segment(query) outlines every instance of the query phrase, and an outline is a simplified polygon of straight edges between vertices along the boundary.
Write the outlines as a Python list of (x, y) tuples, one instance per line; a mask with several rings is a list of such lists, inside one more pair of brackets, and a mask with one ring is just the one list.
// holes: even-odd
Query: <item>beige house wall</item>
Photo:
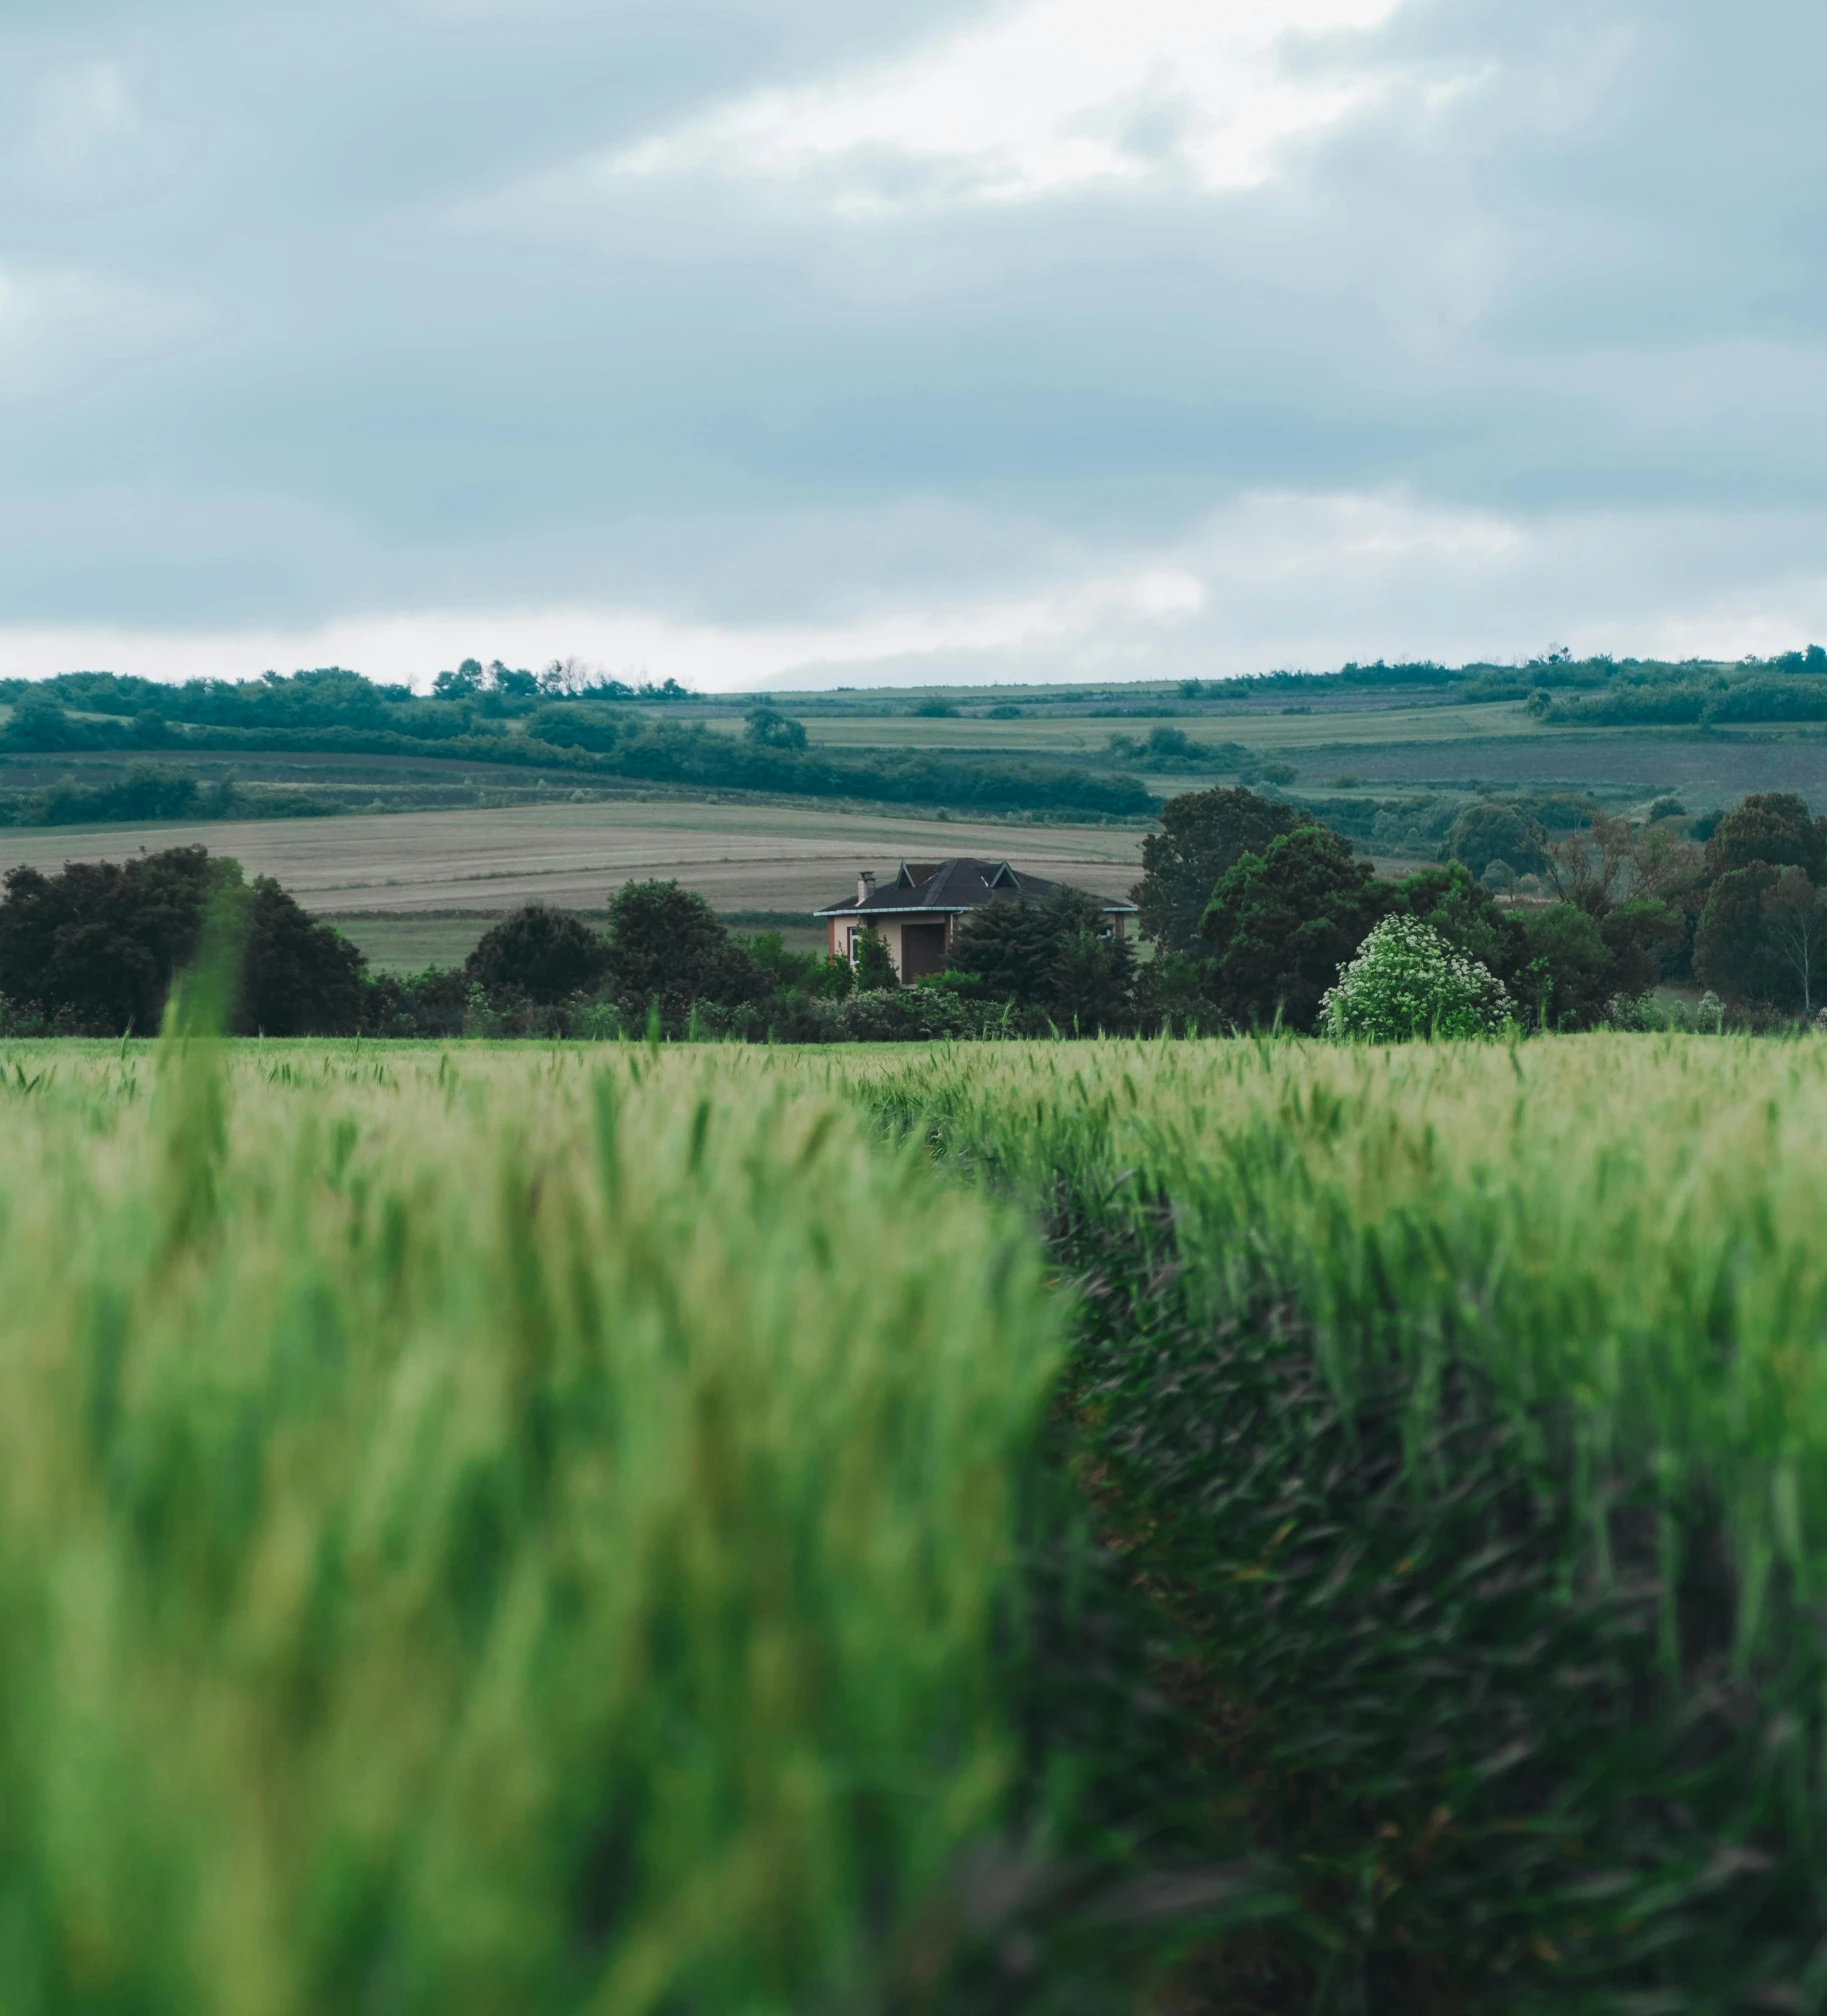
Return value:
[[(921, 925), (942, 921), (946, 924), (946, 946), (948, 953), (960, 920), (959, 916), (943, 913), (937, 918), (930, 911), (902, 916), (876, 916), (868, 924), (884, 938), (896, 976), (903, 976), (901, 931), (903, 924)], [(866, 927), (849, 915), (829, 919), (829, 956), (854, 959), (852, 937)], [(1107, 917), (1113, 936), (1120, 940), (1126, 937), (1127, 915), (1114, 912)]]
[[(949, 952), (957, 919), (949, 915), (933, 916), (930, 912), (906, 917), (876, 917), (869, 920), (869, 926), (883, 938), (897, 978), (903, 975), (902, 928), (904, 924), (925, 925), (942, 921), (946, 926), (946, 945)], [(865, 926), (852, 918), (840, 917), (830, 920), (830, 957), (853, 958), (852, 935), (861, 933)]]

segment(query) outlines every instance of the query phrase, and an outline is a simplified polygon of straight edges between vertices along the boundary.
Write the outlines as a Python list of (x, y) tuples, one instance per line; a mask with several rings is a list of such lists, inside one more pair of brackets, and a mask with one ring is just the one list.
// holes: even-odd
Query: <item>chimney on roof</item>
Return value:
[(857, 900), (859, 907), (866, 904), (875, 894), (876, 878), (872, 871), (864, 870), (858, 874)]

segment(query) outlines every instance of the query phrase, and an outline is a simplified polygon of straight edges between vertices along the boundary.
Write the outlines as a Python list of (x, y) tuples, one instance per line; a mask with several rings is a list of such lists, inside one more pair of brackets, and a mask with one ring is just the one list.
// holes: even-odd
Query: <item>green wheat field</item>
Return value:
[(1827, 1043), (1598, 1036), (1380, 1051), (1281, 1040), (794, 1053), (707, 1045), (15, 1044), (0, 1059), (0, 2005), (10, 2012), (600, 2012), (605, 2016), (950, 2010), (1807, 2010), (1826, 2003), (1827, 1485)]

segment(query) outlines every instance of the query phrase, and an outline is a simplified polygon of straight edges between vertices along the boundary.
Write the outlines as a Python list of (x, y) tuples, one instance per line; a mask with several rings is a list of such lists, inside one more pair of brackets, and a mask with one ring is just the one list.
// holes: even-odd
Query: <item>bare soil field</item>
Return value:
[(353, 920), (364, 912), (450, 911), (498, 915), (533, 900), (598, 911), (627, 880), (673, 879), (702, 893), (719, 912), (808, 912), (852, 892), (860, 867), (891, 875), (901, 860), (969, 855), (998, 860), (1107, 895), (1124, 894), (1137, 878), (1145, 829), (927, 819), (825, 808), (670, 800), (606, 802), (280, 821), (0, 829), (0, 868), (24, 863), (53, 871), (67, 861), (120, 860), (137, 853), (196, 843), (239, 859), (249, 874), (273, 875), (310, 909)]

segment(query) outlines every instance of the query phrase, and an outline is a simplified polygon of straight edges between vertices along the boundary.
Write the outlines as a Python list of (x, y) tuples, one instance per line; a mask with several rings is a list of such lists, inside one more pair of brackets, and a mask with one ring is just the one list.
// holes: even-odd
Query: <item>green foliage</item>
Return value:
[(755, 1002), (765, 990), (763, 979), (750, 956), (736, 943), (703, 897), (670, 881), (630, 882), (615, 895), (610, 906), (606, 976), (607, 994), (630, 1026), (639, 1026), (656, 1005), (664, 1027), (675, 1031), (684, 1027), (695, 1003), (729, 1007)]
[[(379, 686), (339, 668), (239, 682), (193, 680), (178, 686), (105, 674), (70, 675), (46, 682), (0, 681), (14, 714), (0, 744), (22, 751), (161, 748), (173, 753), (219, 751), (423, 756), (427, 753), (471, 763), (718, 790), (747, 790), (996, 812), (1071, 811), (1103, 818), (1149, 814), (1155, 802), (1140, 781), (1041, 762), (1000, 762), (928, 751), (823, 755), (804, 746), (788, 727), (759, 740), (665, 717), (691, 694), (674, 680), (634, 687), (610, 679), (571, 685), (561, 666), (558, 680), (471, 660), (436, 681), (434, 698), (416, 698), (407, 687)], [(79, 720), (68, 709), (87, 709), (102, 718)]]
[(55, 877), (25, 866), (8, 871), (0, 911), (0, 992), (50, 1015), (63, 1014), (78, 1029), (117, 1034), (132, 1028), (145, 1035), (159, 1028), (173, 976), (195, 956), (210, 895), (226, 871), (200, 847), (188, 847), (115, 864), (71, 864)]
[(1480, 884), (1462, 862), (1452, 861), (1442, 866), (1423, 869), (1394, 883), (1393, 902), (1399, 911), (1423, 923), (1463, 957), (1480, 963), (1501, 979), (1508, 980), (1517, 969), (1522, 953), (1521, 927), (1514, 916), (1499, 908), (1491, 891)]
[(1531, 1020), (1552, 1030), (1590, 1029), (1604, 1019), (1614, 993), (1615, 962), (1597, 921), (1577, 905), (1563, 901), (1523, 912), (1519, 918), (1525, 941), (1525, 961), (1517, 983), (1518, 993)]
[(917, 718), (955, 718), (959, 711), (954, 703), (939, 697), (928, 697), (917, 702), (910, 711)]
[(629, 726), (621, 715), (600, 707), (571, 703), (543, 706), (527, 719), (528, 738), (556, 747), (576, 749), (605, 754), (613, 751), (624, 738)]
[(230, 1027), (277, 1037), (350, 1034), (358, 1029), (364, 1009), (364, 960), (358, 948), (329, 925), (314, 921), (274, 879), (258, 876), (252, 886), (236, 1014)]
[(1804, 1015), (1813, 1016), (1827, 970), (1827, 892), (1818, 887), (1798, 865), (1785, 869), (1762, 897), (1765, 954), (1779, 977), (1783, 997), (1798, 1005)]
[(782, 932), (764, 932), (745, 940), (745, 948), (759, 971), (779, 994), (841, 1000), (856, 988), (856, 972), (848, 960), (813, 952), (796, 952), (786, 947)]
[(1512, 806), (1481, 800), (1465, 807), (1455, 819), (1446, 839), (1447, 858), (1464, 863), (1474, 878), (1483, 878), (1492, 861), (1501, 861), (1517, 874), (1539, 872), (1547, 865), (1540, 832)]
[(857, 941), (854, 966), (856, 989), (861, 992), (894, 991), (900, 983), (885, 937), (871, 925), (863, 930)]
[(1299, 2008), (1580, 2010), (1808, 2007), (1826, 1870), (1812, 1735), (1827, 1666), (1811, 1608), (1827, 1556), (1827, 1465), (1820, 1460), (1827, 1364), (1813, 1345), (1827, 1286), (1815, 1204), (1827, 1172), (1827, 1046), (1604, 1036), (1509, 1047), (1437, 1045), (1390, 1056), (1336, 1045), (1231, 1044), (925, 1059), (891, 1086), (925, 1141), (1050, 1212), (1061, 1271), (1089, 1284), (1068, 1388), (1082, 1468), (1138, 1582), (1153, 1591), (1161, 1636), (1153, 1669), (1198, 1701), (1262, 1840), (1295, 1872), (1301, 1909), (1197, 1971), (1209, 2006)]
[(1504, 987), (1485, 966), (1455, 950), (1437, 931), (1411, 917), (1391, 916), (1376, 925), (1321, 1003), (1321, 1025), (1331, 1037), (1386, 1043), (1425, 1037), (1446, 1039), (1496, 1036), (1513, 1016), (1513, 1003)]
[(314, 923), (278, 884), (264, 877), (246, 889), (239, 864), (194, 845), (118, 863), (73, 863), (54, 877), (24, 866), (8, 872), (0, 913), (0, 993), (72, 1031), (92, 1034), (149, 1033), (160, 1026), (175, 975), (196, 957), (213, 900), (234, 891), (244, 956), (231, 1026), (247, 1033), (334, 1034), (354, 1031), (361, 1015), (362, 961), (358, 950), (329, 927)]
[(1772, 1001), (1783, 991), (1779, 967), (1768, 938), (1765, 903), (1780, 882), (1782, 871), (1764, 861), (1756, 860), (1723, 873), (1712, 883), (1696, 935), (1694, 953), (1694, 971), (1703, 984), (1730, 998)]
[(1802, 798), (1790, 793), (1768, 793), (1749, 796), (1721, 818), (1706, 842), (1706, 864), (1709, 875), (1716, 879), (1759, 862), (1773, 867), (1800, 866), (1815, 884), (1827, 882), (1827, 819), (1812, 819)]
[(537, 903), (523, 907), (484, 934), (463, 969), (467, 978), (489, 990), (515, 989), (537, 1003), (553, 1003), (594, 988), (604, 975), (609, 959), (608, 946), (576, 915)]
[(802, 752), (808, 745), (807, 732), (803, 724), (769, 705), (764, 704), (751, 709), (745, 718), (745, 734), (748, 740), (760, 747)]
[(1134, 956), (1126, 940), (1114, 936), (1098, 898), (1061, 886), (1043, 901), (1027, 903), (991, 901), (961, 921), (953, 939), (949, 965), (959, 987), (972, 998), (1032, 1010), (1065, 1031), (1123, 1030), (1133, 1023)]
[(84, 739), (80, 728), (71, 723), (61, 701), (41, 688), (28, 691), (15, 702), (0, 738), (6, 748), (27, 751), (64, 750), (82, 746)]
[(1022, 1760), (1010, 1681), (1019, 1495), (1061, 1340), (1034, 1246), (1013, 1214), (935, 1183), (919, 1157), (884, 1149), (840, 1103), (692, 1056), (586, 1072), (574, 1059), (271, 1046), (218, 1064), (193, 1040), (168, 1054), (93, 1052), (12, 1093), (0, 1165), (9, 1393), (1, 1425), (0, 1622), (8, 1652), (0, 1707), (0, 1880), (8, 2009), (296, 2016), (334, 2010), (559, 2012), (875, 2008), (946, 1996), (973, 1936), (951, 1893), (1003, 1828)]
[(1211, 1002), (1226, 1022), (1239, 1029), (1266, 1028), (1278, 1020), (1289, 1029), (1311, 1032), (1318, 1020), (1322, 998), (1390, 902), (1388, 885), (1377, 883), (1371, 863), (1354, 857), (1348, 844), (1328, 829), (1309, 825), (1282, 833), (1261, 854), (1245, 853), (1217, 883), (1200, 929), (1210, 949), (1204, 984)]
[(1131, 893), (1138, 908), (1138, 926), (1161, 952), (1185, 954), (1200, 950), (1200, 927), (1218, 880), (1247, 852), (1261, 853), (1279, 835), (1301, 823), (1303, 816), (1292, 808), (1242, 788), (1222, 788), (1172, 798), (1160, 809), (1160, 831), (1143, 841), (1143, 877)]

